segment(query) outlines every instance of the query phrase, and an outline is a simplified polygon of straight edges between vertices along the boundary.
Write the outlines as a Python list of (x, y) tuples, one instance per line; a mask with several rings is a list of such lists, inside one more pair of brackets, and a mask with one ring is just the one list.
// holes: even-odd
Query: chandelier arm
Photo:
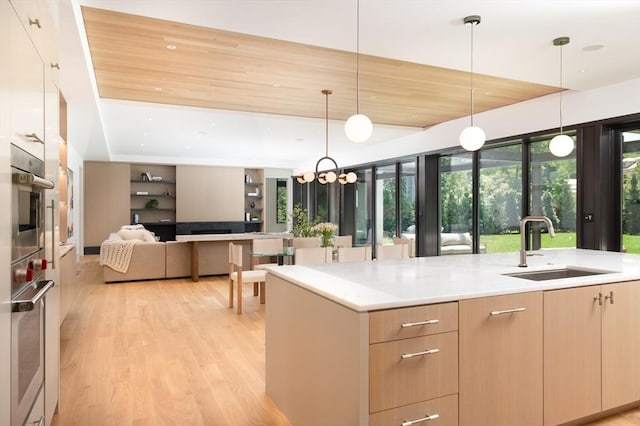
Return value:
[(336, 161), (331, 157), (327, 156), (322, 157), (318, 160), (316, 164), (315, 171), (316, 175), (318, 174), (319, 170), (318, 171), (320, 163), (324, 160), (328, 160), (332, 162), (333, 162), (336, 171), (338, 170), (338, 166)]

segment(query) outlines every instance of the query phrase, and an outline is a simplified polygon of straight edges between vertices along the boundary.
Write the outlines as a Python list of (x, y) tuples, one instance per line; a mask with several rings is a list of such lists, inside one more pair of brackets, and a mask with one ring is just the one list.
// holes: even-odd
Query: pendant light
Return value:
[[(320, 184), (334, 183), (337, 179), (340, 184), (353, 183), (357, 181), (357, 175), (353, 172), (337, 174), (338, 170), (338, 166), (335, 160), (329, 156), (329, 131), (328, 126), (329, 122), (328, 105), (328, 96), (332, 94), (332, 90), (325, 89), (320, 92), (325, 95), (325, 112), (326, 116), (325, 123), (325, 131), (326, 135), (325, 144), (325, 156), (321, 157), (316, 163), (315, 172), (304, 172), (296, 177), (298, 183), (302, 184), (313, 182), (316, 178)], [(325, 160), (333, 163), (334, 168), (326, 172), (319, 172), (320, 163)]]
[(574, 147), (574, 141), (570, 136), (563, 134), (562, 116), (563, 84), (563, 46), (568, 44), (570, 41), (570, 37), (560, 37), (553, 40), (553, 46), (560, 46), (560, 89), (561, 87), (559, 106), (560, 134), (553, 137), (549, 144), (550, 151), (554, 156), (561, 157), (565, 157), (573, 151)]
[(473, 70), (473, 27), (477, 25), (481, 22), (481, 17), (478, 15), (472, 15), (464, 18), (464, 24), (471, 24), (471, 50), (470, 73), (470, 113), (471, 125), (462, 131), (459, 138), (460, 143), (463, 148), (469, 151), (475, 151), (479, 149), (484, 145), (486, 138), (484, 131), (481, 128), (474, 126), (473, 107), (474, 109)]
[(372, 136), (373, 126), (371, 120), (365, 115), (359, 113), (359, 33), (360, 11), (360, 2), (357, 0), (357, 13), (356, 62), (356, 114), (352, 115), (345, 123), (345, 133), (349, 140), (356, 143), (366, 142)]

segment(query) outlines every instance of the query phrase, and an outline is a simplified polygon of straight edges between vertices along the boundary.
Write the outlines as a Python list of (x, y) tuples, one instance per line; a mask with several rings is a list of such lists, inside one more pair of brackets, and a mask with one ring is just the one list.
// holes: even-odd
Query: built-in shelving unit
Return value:
[(264, 182), (263, 169), (245, 169), (245, 204), (244, 208), (245, 214), (245, 230), (248, 232), (259, 232), (263, 231), (263, 223), (264, 219), (263, 210)]
[(142, 224), (148, 229), (154, 232), (163, 241), (175, 239), (176, 205), (176, 171), (175, 166), (146, 164), (130, 164), (130, 187), (131, 202), (130, 206), (131, 224)]

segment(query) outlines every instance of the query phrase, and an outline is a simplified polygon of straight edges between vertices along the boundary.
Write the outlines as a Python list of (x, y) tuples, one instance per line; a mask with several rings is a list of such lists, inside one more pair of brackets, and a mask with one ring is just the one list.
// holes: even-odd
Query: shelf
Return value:
[(264, 183), (258, 182), (245, 182), (245, 186), (262, 186), (263, 184)]
[(248, 224), (252, 224), (250, 223), (257, 224), (261, 224), (264, 222), (260, 221), (246, 221), (243, 223)]
[(168, 195), (166, 194), (157, 194), (153, 193), (145, 194), (139, 194), (133, 193), (132, 192), (131, 197), (156, 197), (171, 198), (175, 198), (177, 197), (173, 194)]
[(177, 209), (167, 208), (132, 208), (131, 211), (170, 211), (175, 212), (176, 210)]
[(177, 182), (173, 181), (164, 180), (160, 181), (150, 181), (134, 180), (129, 181), (132, 183), (152, 184), (174, 184)]
[(257, 199), (261, 199), (264, 197), (261, 195), (256, 195), (258, 196), (254, 195), (246, 194), (244, 195), (248, 198)]
[(262, 212), (263, 210), (263, 208), (259, 208), (257, 207), (255, 208), (245, 208), (245, 212)]
[(165, 222), (167, 221), (163, 222), (140, 222), (137, 224), (146, 225), (150, 225), (157, 226), (161, 225), (168, 226), (175, 226), (176, 224), (177, 223), (173, 221)]

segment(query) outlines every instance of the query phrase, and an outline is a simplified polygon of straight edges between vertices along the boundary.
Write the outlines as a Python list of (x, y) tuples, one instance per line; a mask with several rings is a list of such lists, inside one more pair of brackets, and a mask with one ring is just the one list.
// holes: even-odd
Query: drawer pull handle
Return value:
[(418, 419), (412, 420), (403, 421), (400, 426), (411, 426), (415, 424), (431, 420), (434, 420), (439, 418), (439, 414), (435, 414), (431, 415), (427, 415), (424, 417)]
[(439, 352), (439, 349), (428, 349), (423, 351), (414, 353), (406, 353), (401, 355), (401, 359), (408, 359), (413, 357), (434, 354)]
[(433, 320), (428, 320), (417, 322), (412, 322), (402, 323), (401, 326), (403, 328), (426, 325), (438, 324), (440, 320), (436, 319), (431, 319)]
[(520, 308), (515, 308), (503, 310), (491, 311), (489, 315), (494, 316), (512, 313), (522, 312), (526, 311), (526, 308), (522, 307), (518, 307)]

